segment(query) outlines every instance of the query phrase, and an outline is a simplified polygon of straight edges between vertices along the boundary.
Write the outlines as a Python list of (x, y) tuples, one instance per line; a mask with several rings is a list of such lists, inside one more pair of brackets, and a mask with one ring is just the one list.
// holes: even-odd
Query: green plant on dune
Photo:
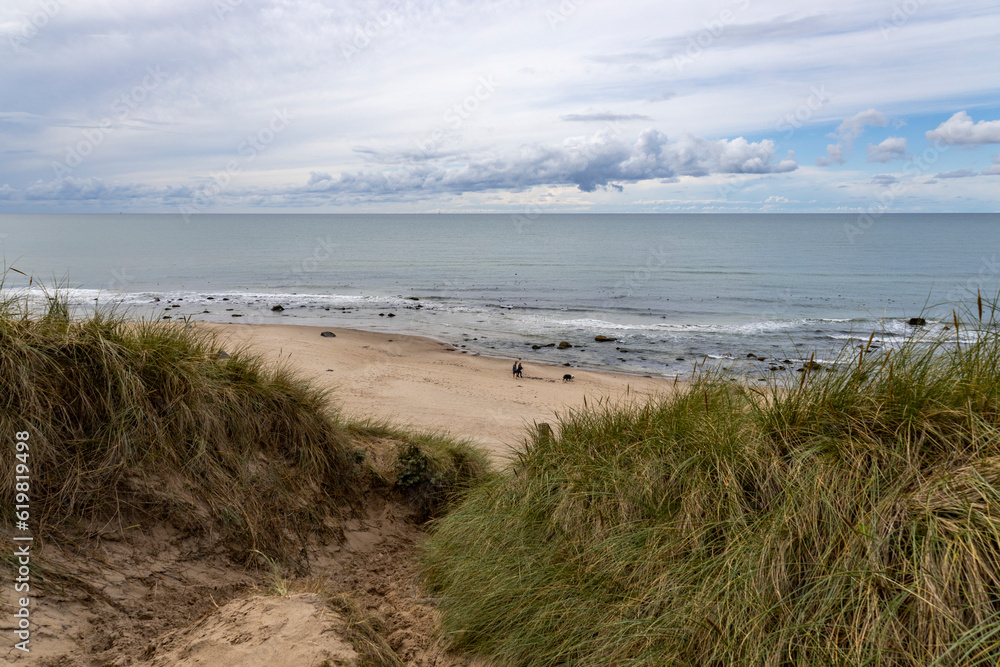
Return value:
[(382, 448), (389, 460), (381, 464), (372, 461), (373, 467), (380, 468), (381, 482), (401, 495), (422, 520), (438, 515), (457, 501), (470, 489), (491, 475), (491, 467), (487, 456), (471, 443), (435, 433), (423, 433), (382, 422), (369, 421), (353, 422), (347, 425), (349, 433), (360, 441), (381, 441), (385, 443)]
[(816, 372), (763, 392), (704, 376), (688, 390), (649, 404), (605, 404), (564, 417), (557, 438), (535, 440), (507, 472), (472, 490), (464, 502), (438, 522), (423, 557), (426, 582), (442, 599), (444, 630), (457, 646), (494, 657), (500, 665), (993, 665), (1000, 661), (1000, 343), (996, 318), (984, 321), (973, 312), (969, 331), (959, 320), (941, 336), (916, 337), (892, 351), (846, 350), (836, 373)]
[[(65, 299), (50, 295), (46, 311), (32, 314), (24, 299), (6, 298), (0, 317), (0, 431), (29, 431), (34, 526), (44, 533), (46, 526), (118, 515), (126, 511), (169, 519), (194, 531), (212, 532), (218, 525), (231, 532), (246, 553), (258, 548), (277, 554), (288, 554), (300, 528), (319, 525), (323, 516), (336, 512), (358, 494), (353, 447), (323, 394), (284, 368), (269, 368), (260, 358), (238, 349), (228, 359), (219, 359), (220, 344), (210, 333), (180, 324), (132, 322), (113, 312), (98, 310), (83, 319), (71, 319)], [(0, 492), (11, 498), (13, 476), (0, 479)]]

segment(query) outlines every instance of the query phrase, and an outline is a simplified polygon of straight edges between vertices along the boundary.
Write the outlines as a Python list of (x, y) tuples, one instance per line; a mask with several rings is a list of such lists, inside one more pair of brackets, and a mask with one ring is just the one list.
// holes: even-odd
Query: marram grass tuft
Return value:
[(972, 316), (937, 337), (916, 337), (893, 351), (846, 350), (836, 372), (810, 372), (800, 380), (760, 392), (712, 377), (701, 377), (689, 390), (650, 404), (604, 405), (570, 414), (559, 423), (558, 437), (536, 440), (505, 475), (492, 477), (437, 523), (423, 558), (426, 582), (442, 600), (444, 630), (456, 646), (490, 656), (503, 665), (886, 665), (995, 665), (1000, 663), (1000, 345), (996, 320)]
[[(358, 453), (324, 394), (285, 368), (274, 368), (246, 350), (231, 350), (231, 357), (219, 359), (220, 344), (209, 332), (180, 323), (134, 322), (115, 312), (98, 310), (81, 320), (71, 319), (65, 299), (54, 293), (45, 312), (32, 312), (24, 297), (6, 291), (0, 305), (0, 434), (29, 431), (32, 531), (41, 538), (70, 524), (83, 527), (98, 521), (114, 527), (127, 517), (166, 519), (188, 530), (221, 537), (246, 559), (257, 549), (282, 558), (299, 553), (303, 531), (322, 528), (328, 516), (336, 517), (359, 496)], [(14, 474), (0, 478), (0, 495), (14, 497)], [(12, 467), (14, 451), (7, 446), (1, 459)], [(4, 512), (4, 523), (9, 526), (13, 516)]]

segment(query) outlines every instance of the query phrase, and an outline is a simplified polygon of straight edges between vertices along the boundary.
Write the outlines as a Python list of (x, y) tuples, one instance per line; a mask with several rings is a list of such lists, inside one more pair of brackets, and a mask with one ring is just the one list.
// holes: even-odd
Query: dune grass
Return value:
[(1000, 662), (1000, 342), (995, 317), (985, 323), (973, 313), (975, 340), (956, 345), (955, 330), (938, 339), (916, 338), (894, 351), (846, 350), (837, 372), (814, 372), (763, 392), (704, 376), (685, 392), (648, 404), (605, 404), (565, 416), (557, 437), (536, 439), (507, 473), (487, 481), (437, 523), (422, 560), (428, 586), (443, 599), (443, 628), (455, 645), (510, 665), (994, 665)]
[[(310, 534), (337, 533), (342, 517), (362, 507), (372, 486), (372, 464), (356, 430), (342, 421), (329, 396), (285, 367), (272, 365), (248, 349), (227, 349), (229, 356), (221, 355), (221, 341), (197, 324), (136, 321), (113, 309), (97, 309), (77, 319), (57, 291), (50, 296), (42, 313), (30, 306), (25, 294), (3, 289), (0, 293), (0, 433), (30, 432), (31, 529), (38, 540), (65, 534), (99, 534), (166, 520), (190, 533), (206, 535), (236, 558), (257, 563), (256, 553), (288, 564), (299, 559)], [(434, 496), (439, 502), (467, 471), (438, 475)], [(439, 437), (428, 452), (465, 452), (466, 445)], [(0, 475), (0, 495), (14, 498), (14, 474)], [(4, 470), (13, 470), (14, 448), (3, 448)], [(13, 508), (6, 504), (1, 519), (8, 530), (13, 526)], [(421, 451), (419, 438), (406, 441)]]
[[(71, 319), (64, 299), (53, 295), (46, 313), (32, 314), (24, 299), (8, 294), (0, 309), (0, 432), (29, 431), (33, 528), (43, 535), (50, 529), (133, 513), (167, 519), (190, 530), (221, 533), (235, 539), (233, 548), (285, 555), (298, 541), (296, 534), (306, 526), (323, 524), (321, 520), (356, 496), (358, 455), (324, 395), (284, 368), (273, 368), (245, 350), (233, 350), (229, 358), (219, 359), (220, 345), (210, 333), (178, 323), (133, 322), (112, 311), (96, 311), (82, 320)], [(12, 475), (0, 478), (0, 493), (12, 498)]]

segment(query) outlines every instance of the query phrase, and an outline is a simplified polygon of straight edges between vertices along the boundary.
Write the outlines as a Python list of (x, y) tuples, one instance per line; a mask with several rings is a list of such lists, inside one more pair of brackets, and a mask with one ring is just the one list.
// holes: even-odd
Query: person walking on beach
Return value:
[(519, 375), (520, 365), (520, 361), (518, 358), (518, 360), (514, 362), (512, 369), (512, 377), (516, 379)]
[(522, 372), (523, 368), (520, 362), (520, 360), (519, 359), (516, 365), (515, 376), (518, 378), (522, 378)]

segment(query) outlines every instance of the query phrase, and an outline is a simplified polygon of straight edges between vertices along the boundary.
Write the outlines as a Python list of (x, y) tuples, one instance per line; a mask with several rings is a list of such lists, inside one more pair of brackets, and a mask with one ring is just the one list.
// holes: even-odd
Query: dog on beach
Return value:
[(574, 376), (570, 374), (564, 374), (563, 376), (563, 380), (564, 382), (568, 382), (574, 380)]

